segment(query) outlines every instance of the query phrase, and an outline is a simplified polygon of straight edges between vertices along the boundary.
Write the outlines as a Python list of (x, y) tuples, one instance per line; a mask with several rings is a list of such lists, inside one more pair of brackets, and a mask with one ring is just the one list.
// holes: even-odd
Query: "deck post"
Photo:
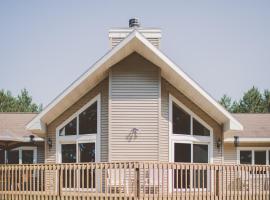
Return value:
[(136, 194), (137, 199), (140, 199), (140, 172), (139, 165), (137, 162), (135, 165), (135, 177), (136, 189), (136, 193), (135, 196)]

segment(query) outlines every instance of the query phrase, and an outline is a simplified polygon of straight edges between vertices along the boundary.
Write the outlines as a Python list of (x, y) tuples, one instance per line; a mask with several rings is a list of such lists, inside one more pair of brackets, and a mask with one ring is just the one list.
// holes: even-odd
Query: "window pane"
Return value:
[(75, 163), (76, 161), (76, 144), (64, 144), (60, 145), (62, 146), (62, 163)]
[(191, 162), (191, 144), (185, 144), (179, 143), (175, 143), (174, 156), (174, 161), (177, 162), (187, 162), (187, 163)]
[(190, 134), (190, 123), (191, 118), (189, 114), (187, 113), (174, 103), (173, 104), (173, 134)]
[(90, 134), (97, 133), (97, 102), (94, 103), (94, 104), (89, 107), (79, 115), (79, 134)]
[(95, 143), (81, 143), (79, 144), (80, 156), (80, 162), (95, 162)]
[(22, 150), (22, 164), (33, 164), (34, 155), (34, 151), (32, 150)]
[(19, 151), (17, 150), (11, 150), (13, 151), (9, 151), (8, 154), (8, 164), (19, 164)]
[(252, 151), (240, 151), (240, 164), (252, 164)]
[(0, 148), (0, 164), (5, 164), (5, 150)]
[(254, 161), (255, 165), (265, 165), (266, 163), (266, 151), (255, 151), (254, 155), (255, 157), (254, 156)]
[(71, 121), (60, 130), (59, 134), (60, 136), (69, 135), (76, 135), (77, 123), (77, 118), (75, 118)]
[(199, 122), (195, 119), (193, 117), (193, 135), (208, 136), (210, 136), (210, 130), (205, 127)]
[(208, 145), (194, 144), (193, 147), (193, 162), (196, 163), (208, 163)]

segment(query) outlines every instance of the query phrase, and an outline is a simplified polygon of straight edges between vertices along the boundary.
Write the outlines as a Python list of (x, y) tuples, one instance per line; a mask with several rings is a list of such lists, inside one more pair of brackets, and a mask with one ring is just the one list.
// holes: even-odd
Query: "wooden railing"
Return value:
[(82, 200), (96, 198), (105, 199), (109, 198), (118, 199), (154, 199), (158, 198), (175, 199), (263, 199), (270, 199), (269, 181), (270, 175), (270, 166), (229, 165), (199, 164), (169, 163), (143, 162), (118, 162), (114, 163), (91, 163), (69, 164), (48, 164), (26, 165), (0, 165), (0, 195), (1, 199), (78, 199)]

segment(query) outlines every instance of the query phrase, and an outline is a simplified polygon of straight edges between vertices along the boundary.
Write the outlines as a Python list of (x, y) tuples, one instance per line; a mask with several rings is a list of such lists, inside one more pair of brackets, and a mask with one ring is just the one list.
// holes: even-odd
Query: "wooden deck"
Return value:
[(66, 164), (49, 164), (27, 165), (0, 165), (0, 199), (58, 199), (151, 199), (207, 199), (211, 200), (222, 199), (255, 199), (270, 200), (270, 195), (269, 184), (270, 166), (229, 165), (199, 164), (169, 163), (147, 162), (141, 162), (94, 163)]

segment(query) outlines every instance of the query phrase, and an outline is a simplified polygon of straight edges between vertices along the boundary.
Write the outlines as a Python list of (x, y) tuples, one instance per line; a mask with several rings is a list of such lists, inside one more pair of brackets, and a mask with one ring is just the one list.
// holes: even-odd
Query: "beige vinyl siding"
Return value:
[(37, 145), (37, 163), (44, 163), (45, 153), (44, 142), (38, 142)]
[[(110, 86), (111, 90), (109, 107), (110, 105), (110, 139), (110, 161), (137, 160), (158, 160), (158, 151), (159, 115), (159, 68), (146, 60), (135, 52), (119, 63), (112, 67), (110, 74)], [(138, 132), (136, 136), (131, 134), (132, 128), (137, 128)]]
[(101, 96), (101, 125), (100, 123), (101, 129), (101, 142), (100, 153), (101, 151), (100, 157), (101, 155), (100, 159), (103, 163), (104, 162), (108, 161), (108, 78), (106, 78), (106, 79), (100, 82), (95, 88), (91, 90), (78, 101), (58, 117), (51, 123), (48, 125), (47, 132), (47, 138), (51, 139), (53, 143), (52, 147), (50, 150), (49, 148), (46, 141), (46, 147), (45, 162), (48, 163), (55, 163), (56, 161), (56, 128), (72, 115), (86, 104), (93, 98), (99, 94), (100, 92)]
[(160, 123), (161, 127), (160, 132), (160, 161), (169, 161), (169, 151), (168, 153), (169, 145), (169, 94), (170, 94), (180, 101), (182, 103), (194, 113), (209, 125), (213, 130), (213, 162), (216, 163), (223, 163), (222, 148), (218, 149), (216, 143), (217, 140), (220, 139), (222, 140), (222, 126), (220, 125), (206, 113), (189, 99), (164, 79), (162, 77), (161, 82), (161, 95), (162, 99), (161, 100), (162, 104), (161, 111), (161, 118)]

